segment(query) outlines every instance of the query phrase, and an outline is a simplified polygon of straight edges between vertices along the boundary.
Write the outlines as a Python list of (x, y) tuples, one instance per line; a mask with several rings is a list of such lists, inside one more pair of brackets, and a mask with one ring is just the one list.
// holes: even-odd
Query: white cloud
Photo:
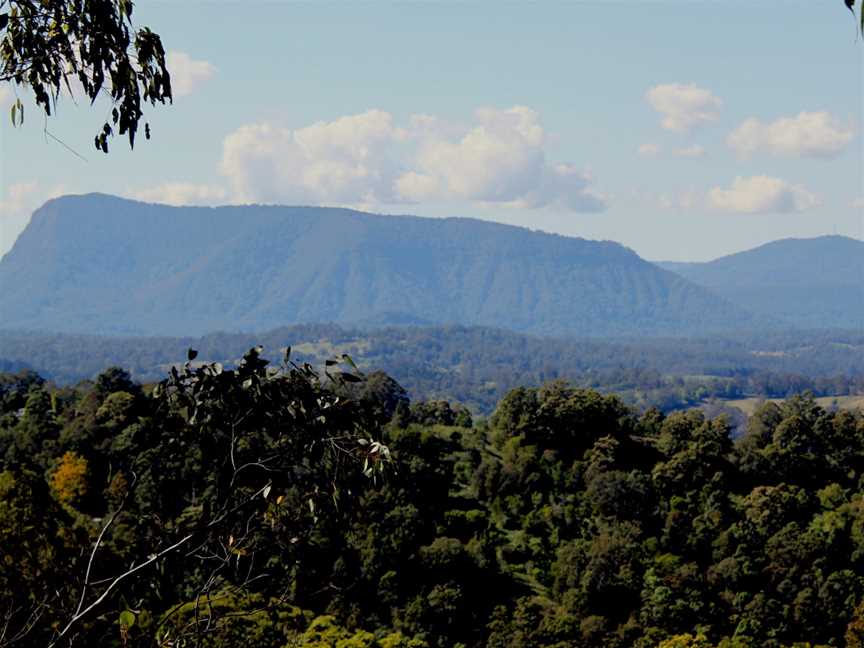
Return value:
[(660, 154), (661, 150), (661, 146), (651, 143), (645, 143), (640, 145), (637, 151), (640, 156), (647, 157), (656, 157)]
[(216, 68), (208, 61), (192, 59), (189, 54), (179, 51), (172, 51), (167, 54), (167, 66), (170, 73), (172, 90), (175, 97), (187, 96), (191, 94), (201, 85), (212, 78), (216, 73)]
[(820, 204), (816, 196), (800, 185), (792, 185), (781, 179), (765, 176), (753, 176), (751, 177), (736, 177), (731, 187), (727, 189), (715, 187), (708, 192), (707, 199), (708, 207), (720, 211), (740, 213), (783, 213), (804, 211)]
[[(482, 109), (475, 112), (479, 124), (457, 141), (436, 137), (429, 138), (420, 149), (417, 162), (424, 174), (438, 179), (445, 194), (465, 199), (492, 202), (507, 202), (515, 200), (538, 185), (541, 180), (544, 162), (543, 149), (544, 132), (538, 123), (536, 112), (524, 107), (515, 107), (505, 111)], [(414, 196), (404, 196), (410, 200)]]
[(428, 115), (414, 115), (406, 128), (396, 127), (390, 114), (377, 109), (296, 130), (268, 122), (245, 125), (224, 139), (221, 170), (230, 184), (235, 198), (241, 201), (366, 205), (458, 200), (535, 208), (550, 206), (573, 211), (597, 211), (604, 208), (603, 198), (591, 188), (591, 177), (570, 164), (548, 164), (545, 154), (545, 134), (536, 111), (519, 106), (505, 110), (482, 109), (475, 112), (476, 125), (465, 130)]
[(409, 200), (420, 202), (433, 200), (442, 195), (443, 191), (441, 186), (437, 177), (414, 171), (407, 171), (397, 178), (395, 182), (395, 189), (397, 194)]
[(393, 148), (405, 138), (405, 133), (393, 126), (391, 114), (378, 110), (371, 110), (364, 113), (342, 117), (331, 122), (320, 122), (306, 128), (294, 130), (268, 122), (245, 125), (224, 139), (221, 170), (228, 180), (237, 199), (246, 202), (292, 202), (320, 204), (386, 203), (394, 201), (393, 182), (399, 171)]
[(855, 131), (852, 126), (844, 126), (828, 112), (802, 112), (793, 117), (783, 117), (766, 124), (755, 118), (747, 119), (727, 137), (727, 145), (742, 157), (747, 157), (759, 151), (781, 156), (806, 157), (831, 157), (841, 153), (854, 137)]
[(2, 195), (0, 195), (0, 256), (4, 255), (14, 244), (20, 234), (26, 227), (30, 220), (32, 212), (50, 198), (56, 197), (64, 193), (63, 187), (59, 185), (49, 188), (44, 187), (35, 181), (29, 181), (2, 186)]
[(548, 164), (545, 158), (545, 134), (536, 112), (524, 106), (516, 106), (507, 110), (481, 109), (474, 114), (478, 124), (456, 140), (443, 136), (427, 134), (416, 156), (417, 170), (408, 171), (396, 181), (400, 197), (412, 201), (428, 199), (434, 186), (440, 199), (449, 200), (456, 199), (534, 208), (550, 206), (573, 211), (599, 211), (604, 207), (602, 197), (590, 190), (591, 179), (588, 174), (569, 164)]
[(709, 90), (692, 84), (671, 83), (654, 86), (647, 91), (646, 98), (653, 108), (662, 115), (661, 126), (665, 129), (685, 133), (714, 121), (719, 117), (719, 111), (723, 102)]
[(182, 182), (169, 182), (157, 186), (128, 192), (129, 197), (146, 202), (176, 205), (201, 205), (214, 204), (226, 202), (228, 195), (224, 187)]
[(692, 146), (675, 149), (673, 152), (673, 156), (684, 158), (700, 158), (705, 156), (706, 150), (701, 145), (692, 145)]
[(0, 200), (0, 213), (4, 216), (32, 209), (35, 205), (39, 194), (39, 185), (36, 181), (12, 183), (3, 189), (3, 196)]
[[(546, 167), (540, 182), (537, 187), (510, 201), (500, 201), (504, 206), (522, 209), (535, 209), (549, 207), (564, 211), (581, 212), (599, 212), (605, 210), (609, 199), (606, 195), (599, 193), (591, 187), (592, 178), (589, 173), (570, 164), (559, 164)], [(479, 201), (485, 203), (496, 201)]]

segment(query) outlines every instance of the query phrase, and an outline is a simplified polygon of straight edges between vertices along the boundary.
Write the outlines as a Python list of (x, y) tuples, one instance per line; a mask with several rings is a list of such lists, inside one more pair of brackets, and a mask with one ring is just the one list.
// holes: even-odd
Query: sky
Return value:
[(61, 97), (58, 114), (45, 121), (25, 90), (0, 83), (0, 109), (8, 111), (17, 95), (25, 104), (25, 124), (14, 128), (7, 116), (0, 121), (0, 255), (9, 250), (34, 209), (52, 197), (69, 193), (99, 192), (170, 204), (258, 203), (349, 206), (379, 213), (474, 217), (572, 236), (621, 242), (649, 260), (704, 261), (780, 238), (840, 234), (864, 239), (864, 43), (841, 0), (495, 1), (382, 2), (377, 0), (296, 2), (137, 1), (135, 22), (159, 33), (168, 52), (176, 101), (145, 111), (154, 136), (133, 149), (117, 137), (108, 156), (93, 150), (92, 142), (111, 106)]

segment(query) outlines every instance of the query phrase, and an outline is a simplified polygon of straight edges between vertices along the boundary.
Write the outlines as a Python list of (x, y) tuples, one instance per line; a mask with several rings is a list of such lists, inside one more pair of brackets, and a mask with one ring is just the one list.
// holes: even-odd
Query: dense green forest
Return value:
[(463, 403), (476, 414), (488, 415), (510, 390), (522, 386), (539, 386), (555, 378), (621, 396), (627, 404), (643, 409), (654, 406), (666, 412), (711, 401), (746, 397), (781, 398), (808, 390), (821, 397), (864, 393), (864, 335), (859, 331), (797, 331), (730, 335), (704, 338), (614, 339), (543, 338), (483, 327), (407, 327), (380, 329), (345, 328), (334, 325), (299, 325), (253, 335), (218, 333), (196, 338), (154, 338), (83, 336), (5, 331), (0, 338), (0, 370), (15, 371), (28, 368), (61, 385), (92, 378), (109, 366), (121, 366), (141, 383), (160, 380), (172, 364), (183, 364), (187, 347), (199, 349), (199, 359), (232, 367), (247, 349), (260, 342), (272, 357), (291, 344), (296, 358), (319, 366), (334, 353), (347, 353), (357, 358), (363, 370), (382, 370), (395, 378), (414, 400), (445, 400)]
[(727, 421), (695, 410), (665, 414), (658, 410), (635, 411), (617, 397), (557, 381), (509, 390), (488, 419), (474, 420), (467, 408), (441, 401), (411, 402), (402, 386), (382, 372), (363, 376), (347, 356), (325, 363), (321, 371), (287, 358), (275, 368), (254, 348), (233, 368), (199, 362), (194, 351), (159, 384), (142, 386), (118, 368), (75, 386), (54, 387), (31, 371), (6, 374), (0, 380), (0, 616), (0, 645), (51, 646), (336, 646), (342, 648), (592, 646), (864, 646), (864, 417), (861, 412), (826, 411), (806, 395), (760, 406), (739, 439), (732, 440)]

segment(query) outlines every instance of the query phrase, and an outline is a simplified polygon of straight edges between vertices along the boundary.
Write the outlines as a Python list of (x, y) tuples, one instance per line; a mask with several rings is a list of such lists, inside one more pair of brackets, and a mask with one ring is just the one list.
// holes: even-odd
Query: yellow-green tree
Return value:
[(74, 505), (79, 504), (87, 492), (87, 483), (88, 463), (86, 459), (73, 452), (66, 452), (62, 457), (58, 466), (51, 476), (51, 486), (57, 500), (65, 504)]

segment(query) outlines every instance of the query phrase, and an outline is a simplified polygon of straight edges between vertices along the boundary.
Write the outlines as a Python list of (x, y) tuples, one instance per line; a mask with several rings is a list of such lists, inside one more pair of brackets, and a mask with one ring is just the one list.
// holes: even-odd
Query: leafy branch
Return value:
[[(0, 0), (0, 81), (31, 89), (36, 103), (48, 118), (55, 112), (63, 88), (73, 95), (73, 81), (92, 105), (102, 93), (109, 97), (112, 107), (110, 115), (94, 138), (95, 148), (108, 153), (108, 139), (116, 134), (127, 137), (133, 149), (145, 104), (172, 103), (172, 92), (165, 52), (160, 37), (147, 27), (135, 28), (132, 20), (133, 0)], [(12, 118), (13, 126), (23, 122), (23, 107), (19, 98), (13, 107)], [(150, 138), (150, 124), (145, 122), (145, 137)]]

